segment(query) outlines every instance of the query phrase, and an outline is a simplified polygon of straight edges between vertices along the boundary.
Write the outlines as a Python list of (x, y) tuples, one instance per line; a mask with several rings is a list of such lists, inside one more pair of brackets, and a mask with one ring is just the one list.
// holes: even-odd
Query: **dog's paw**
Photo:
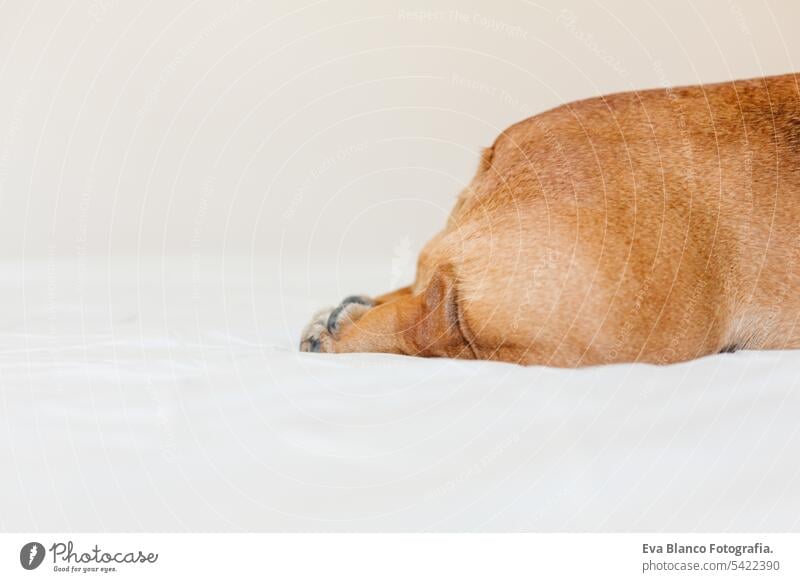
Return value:
[(314, 315), (311, 321), (301, 333), (300, 349), (303, 352), (333, 352), (332, 345), (345, 326), (354, 322), (374, 306), (374, 302), (366, 296), (348, 296), (339, 305), (331, 309), (325, 309)]

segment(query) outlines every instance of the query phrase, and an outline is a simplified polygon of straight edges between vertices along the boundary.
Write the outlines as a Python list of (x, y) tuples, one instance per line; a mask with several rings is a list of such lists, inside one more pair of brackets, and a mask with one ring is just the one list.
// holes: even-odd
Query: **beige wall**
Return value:
[(798, 70), (800, 5), (796, 0), (680, 1), (430, 1), (400, 4), (385, 1), (301, 2), (146, 2), (95, 0), (74, 2), (9, 0), (0, 7), (0, 253), (6, 257), (61, 255), (272, 253), (337, 262), (375, 255), (393, 258), (398, 281), (405, 278), (416, 251), (443, 222), (458, 191), (471, 176), (480, 149), (508, 124), (563, 102), (607, 92), (664, 85), (706, 82)]

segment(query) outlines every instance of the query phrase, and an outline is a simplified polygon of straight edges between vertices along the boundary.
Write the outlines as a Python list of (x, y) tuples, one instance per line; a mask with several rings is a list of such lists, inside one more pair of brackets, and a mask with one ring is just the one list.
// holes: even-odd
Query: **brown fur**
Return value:
[(505, 130), (483, 155), (476, 176), (460, 197), (445, 229), (425, 246), (413, 286), (382, 297), (335, 333), (321, 333), (318, 350), (329, 352), (377, 351), (414, 355), (496, 360), (567, 367), (614, 362), (671, 363), (738, 348), (773, 349), (800, 347), (800, 263), (800, 88), (795, 74), (709, 85), (616, 94), (568, 104), (525, 120)]

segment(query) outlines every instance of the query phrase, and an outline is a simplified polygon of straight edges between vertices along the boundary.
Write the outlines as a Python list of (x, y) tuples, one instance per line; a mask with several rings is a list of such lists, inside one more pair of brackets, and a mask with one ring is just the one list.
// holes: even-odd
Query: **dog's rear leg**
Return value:
[(301, 342), (301, 350), (338, 353), (351, 352), (378, 352), (425, 356), (441, 356), (471, 359), (477, 357), (463, 321), (456, 290), (455, 278), (450, 268), (437, 268), (424, 290), (415, 295), (410, 288), (404, 288), (371, 301), (362, 297), (350, 297), (326, 315), (321, 313), (305, 330)]

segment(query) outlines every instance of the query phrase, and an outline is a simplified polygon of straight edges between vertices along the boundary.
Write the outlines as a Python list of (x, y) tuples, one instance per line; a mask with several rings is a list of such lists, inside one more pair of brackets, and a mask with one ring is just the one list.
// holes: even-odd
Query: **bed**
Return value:
[(671, 366), (622, 365), (572, 370), (369, 354), (344, 355), (302, 354), (296, 350), (297, 334), (313, 311), (352, 292), (381, 292), (369, 265), (314, 265), (281, 257), (86, 258), (7, 262), (2, 266), (3, 325), (0, 334), (0, 463), (0, 528), (4, 531), (321, 531), (800, 531), (800, 352), (737, 352)]

